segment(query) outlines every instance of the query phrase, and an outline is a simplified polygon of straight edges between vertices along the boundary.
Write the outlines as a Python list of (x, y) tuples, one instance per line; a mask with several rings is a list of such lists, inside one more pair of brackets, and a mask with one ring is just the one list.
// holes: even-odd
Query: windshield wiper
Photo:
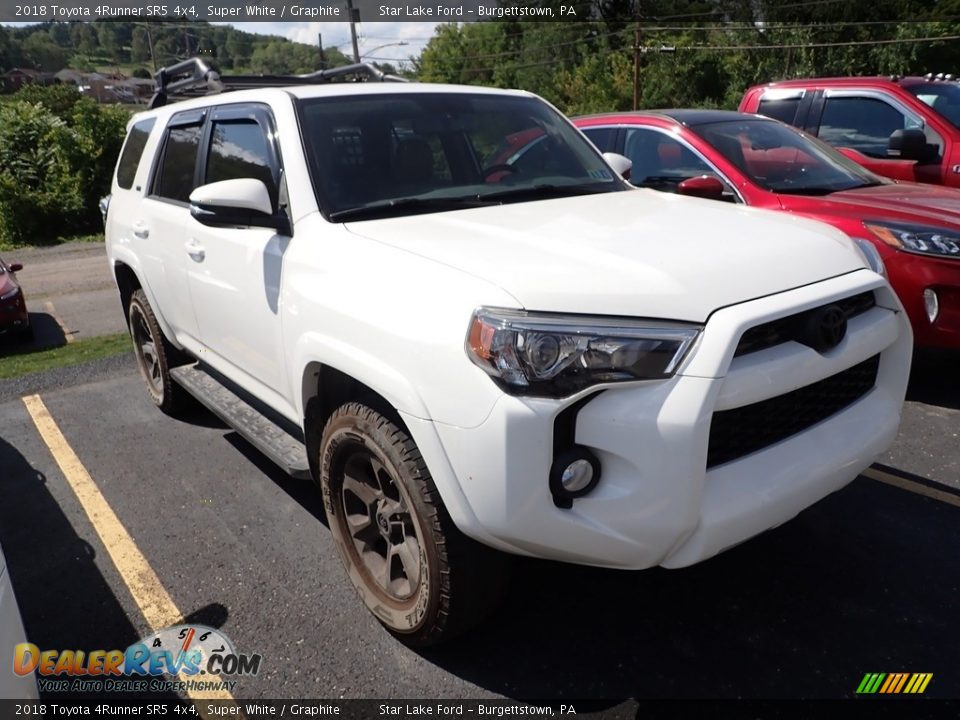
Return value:
[(371, 219), (401, 214), (414, 214), (418, 213), (481, 207), (496, 203), (488, 202), (475, 196), (468, 197), (408, 198), (401, 198), (371, 205), (352, 208), (334, 212), (329, 215), (330, 220), (336, 222), (344, 222), (352, 220)]
[(611, 183), (609, 188), (605, 185), (599, 187), (595, 184), (562, 185), (550, 184), (542, 184), (520, 187), (489, 193), (478, 194), (475, 198), (485, 201), (507, 201), (529, 199), (545, 199), (576, 196), (580, 195), (605, 193), (620, 188)]

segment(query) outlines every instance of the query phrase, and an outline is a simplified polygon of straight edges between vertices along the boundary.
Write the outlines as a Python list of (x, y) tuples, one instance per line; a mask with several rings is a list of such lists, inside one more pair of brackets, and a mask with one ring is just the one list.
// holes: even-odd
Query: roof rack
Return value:
[(406, 78), (384, 73), (369, 63), (354, 64), (298, 75), (222, 75), (204, 59), (195, 57), (161, 69), (155, 73), (156, 90), (148, 106), (149, 110), (166, 105), (171, 96), (193, 97), (235, 90), (325, 83), (354, 75), (356, 81), (393, 82), (407, 82)]

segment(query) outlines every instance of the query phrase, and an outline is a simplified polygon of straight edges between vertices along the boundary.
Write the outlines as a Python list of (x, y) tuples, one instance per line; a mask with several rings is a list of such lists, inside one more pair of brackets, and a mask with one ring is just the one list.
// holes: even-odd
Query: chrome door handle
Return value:
[(194, 260), (199, 262), (204, 260), (205, 256), (205, 249), (196, 239), (192, 238), (185, 243), (185, 248), (188, 255)]
[(136, 222), (133, 226), (133, 235), (138, 238), (143, 239), (147, 239), (149, 236), (149, 229), (144, 223), (140, 222)]

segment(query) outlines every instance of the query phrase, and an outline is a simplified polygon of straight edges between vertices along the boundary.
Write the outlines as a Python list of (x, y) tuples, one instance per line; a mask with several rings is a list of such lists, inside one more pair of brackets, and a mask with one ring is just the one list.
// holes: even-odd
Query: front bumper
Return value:
[[(554, 506), (547, 479), (554, 455), (554, 420), (559, 412), (584, 396), (559, 401), (502, 396), (483, 425), (469, 429), (410, 419), (411, 428), (457, 525), (472, 537), (510, 552), (589, 565), (636, 569), (659, 565), (677, 567), (696, 563), (787, 520), (816, 501), (851, 481), (894, 441), (908, 375), (912, 345), (909, 324), (889, 286), (875, 274), (863, 271), (717, 311), (709, 320), (697, 346), (679, 374), (671, 379), (608, 387), (593, 396), (576, 414), (575, 440), (600, 458), (603, 476), (597, 488), (567, 509)], [(778, 397), (880, 355), (875, 386), (850, 406), (784, 440), (724, 464), (706, 467), (712, 413)], [(868, 290), (874, 291), (878, 306), (850, 320), (846, 339), (824, 355), (793, 341), (733, 359), (734, 349), (744, 329)], [(432, 426), (436, 441), (426, 436)]]
[[(960, 260), (919, 255), (905, 252), (896, 252), (893, 257), (887, 259), (887, 267), (891, 282), (911, 321), (916, 347), (930, 347), (960, 349)], [(931, 324), (926, 312), (922, 293), (928, 288), (936, 292), (939, 303), (939, 314)]]

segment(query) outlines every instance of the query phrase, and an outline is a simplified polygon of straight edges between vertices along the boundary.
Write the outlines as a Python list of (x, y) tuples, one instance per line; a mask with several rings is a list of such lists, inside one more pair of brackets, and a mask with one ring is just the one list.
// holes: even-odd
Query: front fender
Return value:
[[(302, 385), (306, 385), (309, 366), (316, 363), (337, 369), (370, 388), (388, 401), (398, 412), (421, 419), (429, 420), (430, 416), (422, 397), (410, 381), (395, 368), (379, 357), (334, 337), (314, 331), (304, 334), (297, 340), (294, 351), (294, 367), (298, 371), (292, 376), (302, 378)], [(296, 397), (296, 409), (301, 417), (305, 415), (304, 398), (307, 393), (303, 387)]]

